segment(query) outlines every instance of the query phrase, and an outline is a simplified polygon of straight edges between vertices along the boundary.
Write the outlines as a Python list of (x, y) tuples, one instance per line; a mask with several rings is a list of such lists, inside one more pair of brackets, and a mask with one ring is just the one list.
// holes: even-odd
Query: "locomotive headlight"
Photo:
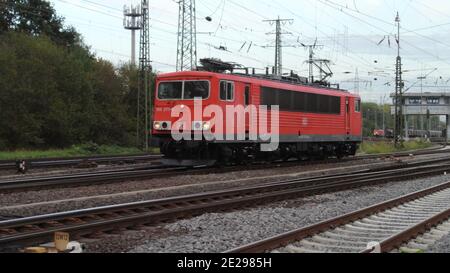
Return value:
[(159, 122), (154, 122), (154, 129), (156, 130), (160, 130), (161, 128), (161, 123)]
[(211, 129), (211, 125), (210, 122), (204, 122), (203, 125), (203, 130), (205, 131), (209, 131), (207, 130)]

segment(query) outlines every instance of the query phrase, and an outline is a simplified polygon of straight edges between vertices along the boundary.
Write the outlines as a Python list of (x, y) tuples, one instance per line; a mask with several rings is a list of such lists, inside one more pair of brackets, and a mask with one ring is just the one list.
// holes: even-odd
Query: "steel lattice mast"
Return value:
[(281, 30), (281, 22), (282, 21), (278, 20), (276, 22), (276, 47), (275, 60), (275, 74), (278, 75), (282, 75), (282, 49)]
[(176, 64), (177, 71), (195, 70), (197, 65), (197, 57), (196, 24), (196, 17), (195, 0), (179, 0), (179, 12), (178, 31), (177, 54), (177, 66)]
[(274, 70), (274, 74), (277, 75), (281, 76), (283, 72), (282, 63), (282, 50), (283, 46), (282, 41), (282, 35), (285, 34), (290, 34), (287, 32), (283, 32), (281, 27), (282, 23), (286, 23), (287, 22), (292, 23), (294, 19), (283, 19), (277, 18), (279, 19), (271, 20), (264, 20), (264, 22), (268, 22), (272, 24), (275, 23), (276, 29), (275, 33), (268, 33), (270, 34), (274, 34), (276, 35), (275, 48), (275, 57)]
[(398, 12), (395, 21), (397, 25), (397, 29), (398, 31), (397, 36), (398, 52), (396, 60), (396, 66), (395, 89), (395, 122), (394, 135), (395, 145), (397, 146), (402, 144), (404, 134), (403, 133), (403, 90), (402, 69), (402, 60), (400, 54), (400, 17)]
[(137, 142), (138, 146), (148, 150), (149, 146), (149, 140), (151, 131), (150, 128), (151, 113), (150, 109), (152, 105), (150, 91), (150, 76), (152, 69), (150, 62), (150, 52), (149, 29), (149, 9), (148, 0), (142, 0), (141, 4), (142, 10), (142, 26), (140, 30), (140, 42), (139, 65), (139, 74), (138, 95), (137, 102), (138, 106), (137, 113)]

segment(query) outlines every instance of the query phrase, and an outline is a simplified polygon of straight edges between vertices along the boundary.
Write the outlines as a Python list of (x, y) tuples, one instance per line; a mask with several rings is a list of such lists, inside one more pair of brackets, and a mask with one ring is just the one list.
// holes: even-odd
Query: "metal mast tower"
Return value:
[[(302, 43), (301, 44), (304, 48), (308, 48), (309, 52), (309, 58), (307, 62), (309, 65), (309, 75), (308, 79), (311, 84), (314, 83), (314, 49), (319, 45), (316, 45), (316, 43), (312, 45), (306, 45)], [(319, 46), (321, 46), (320, 44)]]
[(313, 66), (314, 62), (313, 57), (314, 59), (314, 49), (316, 45), (309, 45), (306, 47), (309, 47), (309, 58), (308, 62), (309, 66), (309, 81), (311, 84), (314, 83), (314, 70)]
[(396, 66), (395, 89), (395, 122), (394, 135), (395, 145), (397, 146), (402, 143), (403, 137), (402, 127), (403, 125), (403, 86), (404, 84), (402, 80), (402, 60), (400, 54), (400, 19), (398, 11), (395, 21), (397, 24), (397, 29), (398, 31), (397, 36), (398, 54), (396, 60)]
[(309, 51), (309, 59), (305, 62), (309, 64), (309, 75), (308, 80), (310, 84), (314, 84), (316, 81), (315, 82), (315, 77), (314, 73), (316, 69), (319, 73), (319, 78), (318, 82), (322, 82), (323, 83), (329, 78), (333, 76), (333, 73), (330, 67), (331, 61), (326, 59), (316, 59), (314, 58), (315, 54), (314, 51), (316, 48), (323, 47), (323, 45), (318, 45), (316, 40), (316, 42), (312, 45), (308, 45), (301, 43), (300, 43), (302, 47), (307, 48)]
[(283, 34), (291, 34), (287, 32), (283, 32), (281, 27), (282, 23), (285, 24), (286, 22), (293, 23), (293, 19), (283, 19), (277, 18), (279, 19), (271, 20), (265, 20), (262, 22), (269, 22), (271, 25), (275, 24), (276, 28), (276, 32), (274, 33), (267, 33), (270, 34), (274, 34), (276, 35), (275, 48), (275, 55), (274, 74), (280, 76), (281, 76), (283, 71), (282, 66), (282, 39), (281, 39)]
[(147, 151), (149, 147), (149, 140), (151, 131), (150, 128), (151, 113), (150, 109), (152, 102), (151, 103), (150, 86), (150, 76), (152, 69), (150, 62), (150, 52), (149, 29), (149, 11), (148, 0), (142, 0), (141, 4), (142, 14), (142, 23), (140, 31), (140, 42), (139, 65), (139, 77), (137, 105), (137, 143), (139, 147), (143, 147)]
[(178, 30), (177, 53), (177, 63), (176, 65), (177, 71), (195, 70), (197, 65), (197, 60), (196, 19), (196, 15), (195, 0), (179, 0), (179, 13)]
[(135, 6), (132, 5), (128, 6), (124, 6), (124, 20), (123, 25), (125, 29), (130, 30), (131, 30), (131, 64), (136, 66), (136, 30), (140, 30), (142, 26), (141, 18), (143, 14), (142, 15), (142, 10), (141, 5), (137, 5)]
[(344, 83), (353, 83), (354, 85), (354, 90), (355, 94), (360, 94), (360, 86), (361, 84), (365, 84), (368, 85), (368, 84), (372, 85), (372, 82), (367, 80), (365, 80), (359, 77), (359, 70), (357, 67), (355, 71), (355, 75), (354, 79), (352, 79), (346, 80), (341, 82)]

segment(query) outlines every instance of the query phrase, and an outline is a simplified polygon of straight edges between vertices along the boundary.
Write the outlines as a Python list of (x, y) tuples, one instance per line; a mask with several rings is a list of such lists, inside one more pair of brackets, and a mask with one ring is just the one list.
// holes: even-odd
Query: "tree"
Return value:
[(137, 85), (138, 71), (135, 66), (124, 66), (118, 70), (108, 61), (96, 58), (82, 41), (79, 34), (72, 27), (65, 27), (63, 18), (56, 15), (55, 11), (48, 1), (38, 0), (22, 0), (0, 1), (0, 149), (33, 148), (63, 147), (89, 142), (101, 144), (133, 145), (135, 137)]
[(135, 86), (137, 71), (124, 68), (117, 71), (110, 62), (95, 58), (82, 47), (76, 47), (70, 50), (57, 45), (45, 36), (37, 37), (15, 32), (8, 32), (0, 36), (0, 149), (33, 148), (66, 147), (75, 144), (90, 142), (102, 144), (132, 145), (134, 141), (136, 113), (133, 99), (135, 87), (127, 88), (127, 86)]
[(136, 124), (137, 112), (137, 96), (138, 92), (139, 72), (138, 68), (134, 65), (128, 64), (124, 64), (118, 69), (118, 74), (121, 79), (124, 92), (124, 103), (127, 107), (127, 112), (128, 116), (133, 117), (134, 124)]
[(0, 34), (11, 31), (23, 32), (34, 36), (43, 35), (50, 37), (50, 39), (59, 45), (68, 46), (80, 45), (81, 42), (80, 37), (73, 27), (65, 27), (63, 24), (65, 18), (57, 16), (55, 11), (51, 4), (47, 1), (41, 0), (11, 0), (0, 2)]
[[(6, 144), (15, 147), (21, 142), (24, 146), (42, 144), (43, 140), (40, 136), (40, 128), (43, 122), (40, 117), (44, 114), (46, 101), (48, 101), (55, 89), (55, 85), (49, 80), (49, 76), (52, 72), (52, 68), (48, 65), (57, 60), (57, 56), (58, 52), (53, 44), (46, 39), (32, 40), (23, 35), (11, 33), (7, 34), (1, 36), (0, 51), (0, 98), (1, 96), (0, 106), (2, 116), (0, 119), (1, 137)], [(46, 63), (39, 62), (39, 60), (45, 59)]]
[(93, 117), (94, 125), (90, 134), (91, 139), (96, 139), (98, 143), (120, 144), (133, 142), (133, 135), (135, 128), (135, 113), (129, 113), (129, 106), (127, 102), (129, 91), (124, 87), (123, 80), (117, 74), (113, 66), (110, 62), (100, 59), (94, 64), (92, 78), (95, 106), (95, 113)]

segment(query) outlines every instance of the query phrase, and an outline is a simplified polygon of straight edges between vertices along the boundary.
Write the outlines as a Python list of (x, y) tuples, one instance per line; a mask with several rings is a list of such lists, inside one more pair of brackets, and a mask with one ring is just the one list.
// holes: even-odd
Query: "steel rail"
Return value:
[[(409, 228), (388, 238), (384, 240), (380, 243), (380, 248), (383, 253), (389, 252), (399, 247), (403, 244), (407, 242), (421, 234), (429, 230), (433, 227), (438, 225), (444, 221), (450, 218), (450, 208), (446, 210), (429, 218), (424, 220)], [(362, 253), (371, 253), (376, 249), (372, 248), (373, 249), (367, 249), (360, 252)]]
[[(26, 160), (31, 168), (40, 168), (57, 167), (74, 166), (85, 162), (108, 163), (122, 162), (139, 161), (144, 161), (162, 159), (162, 155), (128, 155), (126, 156), (112, 156), (108, 157), (102, 156), (78, 157), (70, 158), (57, 158), (35, 159), (28, 159)], [(411, 154), (418, 155), (436, 154), (450, 152), (450, 151), (442, 150), (440, 148), (432, 148), (421, 150), (405, 152), (399, 152), (386, 154), (366, 155), (352, 157), (346, 158), (349, 160), (358, 160), (371, 159), (383, 157), (391, 157), (389, 156), (398, 157), (407, 156)], [(0, 160), (0, 170), (12, 169), (16, 168), (16, 162), (9, 160)]]
[[(29, 163), (29, 167), (34, 168), (62, 167), (79, 165), (79, 164), (87, 162), (106, 163), (129, 162), (134, 162), (154, 160), (160, 159), (163, 157), (160, 155), (148, 155), (133, 155), (108, 156), (93, 156), (85, 157), (63, 158), (34, 159), (24, 160)], [(16, 168), (16, 162), (9, 160), (2, 160), (0, 163), (0, 170), (12, 169)]]
[(450, 151), (450, 150), (445, 150), (440, 147), (433, 147), (435, 148), (431, 148), (420, 150), (416, 150), (410, 151), (381, 154), (363, 155), (352, 157), (350, 158), (365, 159), (373, 159), (385, 157), (403, 157), (411, 155), (431, 155), (436, 154), (449, 153)]
[[(390, 209), (398, 207), (404, 204), (438, 192), (450, 188), (450, 181), (436, 186), (396, 198), (353, 212), (308, 226), (279, 235), (230, 250), (225, 253), (262, 253), (267, 252), (281, 248), (291, 244), (316, 235), (351, 223)], [(381, 242), (381, 252), (387, 252), (397, 247), (446, 219), (450, 218), (450, 210), (448, 209), (423, 221)], [(374, 249), (360, 251), (363, 253), (371, 253)]]
[(219, 191), (139, 202), (58, 213), (10, 220), (0, 221), (0, 248), (13, 244), (30, 241), (35, 242), (43, 242), (49, 240), (54, 231), (66, 231), (76, 235), (92, 234), (93, 231), (112, 230), (121, 227), (128, 227), (143, 224), (153, 224), (199, 215), (208, 212), (214, 212), (253, 206), (269, 202), (333, 191), (382, 183), (408, 178), (438, 174), (444, 171), (450, 171), (450, 165), (434, 165), (428, 167), (424, 166), (405, 169), (401, 171), (394, 170), (363, 174), (359, 174), (352, 178), (351, 176), (329, 177), (312, 181), (305, 179), (300, 179), (282, 182), (275, 182), (257, 186), (249, 186), (236, 189)]
[(60, 176), (38, 177), (25, 179), (21, 179), (0, 181), (0, 192), (6, 192), (22, 190), (30, 190), (38, 188), (61, 186), (76, 186), (85, 184), (114, 182), (131, 179), (148, 179), (156, 177), (167, 176), (179, 173), (184, 173), (189, 169), (185, 167), (155, 166), (150, 166), (148, 167), (136, 168), (124, 170), (94, 172), (88, 173), (75, 174)]
[[(154, 166), (133, 168), (125, 170), (107, 171), (102, 171), (76, 174), (57, 176), (40, 177), (8, 180), (0, 181), (0, 192), (22, 191), (48, 187), (65, 186), (76, 186), (85, 184), (102, 183), (109, 183), (131, 179), (148, 179), (157, 177), (161, 177), (180, 174), (187, 175), (203, 174), (207, 170), (212, 168), (200, 167), (192, 169), (185, 167)], [(399, 163), (389, 167), (373, 168), (368, 168), (348, 173), (351, 175), (355, 175), (359, 173), (380, 171), (383, 170), (397, 169), (409, 167), (420, 166), (450, 161), (450, 158), (439, 158), (437, 159), (425, 160), (414, 163)], [(237, 171), (236, 167), (230, 167), (228, 168), (213, 170), (217, 172)], [(251, 166), (252, 169), (259, 168), (266, 168), (266, 166)], [(315, 178), (323, 178), (328, 176), (319, 176)], [(329, 175), (329, 177), (336, 177), (336, 175)], [(314, 178), (307, 178), (310, 180)]]

